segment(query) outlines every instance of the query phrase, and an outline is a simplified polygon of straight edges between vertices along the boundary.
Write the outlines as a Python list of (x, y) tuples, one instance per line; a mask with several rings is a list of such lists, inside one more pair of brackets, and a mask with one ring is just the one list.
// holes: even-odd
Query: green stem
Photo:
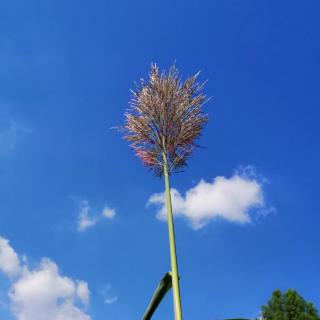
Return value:
[(167, 212), (169, 235), (170, 250), (171, 262), (171, 272), (172, 280), (173, 298), (174, 306), (175, 320), (182, 320), (182, 315), (181, 304), (179, 283), (178, 268), (176, 252), (175, 238), (174, 229), (172, 209), (171, 195), (170, 190), (170, 183), (169, 178), (167, 157), (164, 151), (163, 154), (164, 168), (164, 172), (166, 195), (166, 200)]

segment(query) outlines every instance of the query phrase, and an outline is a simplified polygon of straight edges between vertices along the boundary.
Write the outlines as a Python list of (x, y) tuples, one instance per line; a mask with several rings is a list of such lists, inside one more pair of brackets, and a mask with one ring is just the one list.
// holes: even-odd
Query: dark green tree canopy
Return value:
[(283, 293), (279, 290), (274, 291), (271, 298), (268, 303), (264, 306), (262, 306), (262, 316), (264, 320), (320, 320), (320, 318), (317, 310), (312, 303), (305, 301), (303, 297), (298, 294), (295, 290), (289, 289), (287, 292)]

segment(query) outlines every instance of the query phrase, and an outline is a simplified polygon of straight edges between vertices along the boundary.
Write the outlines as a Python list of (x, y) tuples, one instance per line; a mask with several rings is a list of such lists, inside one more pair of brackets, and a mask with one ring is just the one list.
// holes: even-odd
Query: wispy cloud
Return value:
[(7, 302), (4, 302), (0, 297), (0, 310), (3, 309), (7, 309), (8, 307), (6, 303)]
[(118, 297), (116, 296), (112, 296), (114, 297), (106, 298), (105, 298), (104, 302), (107, 304), (111, 304), (115, 303), (118, 299)]
[(102, 216), (107, 219), (111, 219), (115, 217), (116, 213), (116, 210), (114, 208), (104, 207), (103, 211), (102, 212)]
[(113, 219), (116, 215), (116, 209), (105, 206), (100, 213), (101, 214), (95, 214), (91, 213), (92, 209), (89, 204), (88, 200), (80, 200), (79, 203), (79, 210), (77, 224), (77, 228), (79, 232), (81, 232), (91, 227), (92, 227), (104, 219)]
[(113, 304), (118, 301), (118, 296), (114, 294), (113, 293), (112, 285), (110, 284), (108, 284), (104, 286), (99, 290), (99, 292), (102, 297), (105, 304)]
[(79, 212), (77, 225), (78, 227), (78, 231), (83, 231), (95, 225), (98, 221), (98, 217), (92, 216), (89, 215), (90, 208), (89, 204), (87, 200), (81, 200), (80, 203), (80, 207)]
[(31, 129), (24, 126), (11, 119), (12, 120), (3, 121), (3, 119), (0, 123), (0, 155), (6, 155), (12, 151), (15, 147), (20, 137), (20, 136), (31, 133)]
[[(202, 179), (196, 186), (186, 191), (185, 196), (175, 189), (171, 189), (172, 200), (174, 215), (184, 217), (191, 222), (191, 226), (195, 229), (199, 229), (203, 227), (212, 220), (220, 218), (231, 222), (243, 224), (252, 222), (251, 213), (253, 209), (260, 211), (265, 214), (275, 209), (266, 208), (263, 192), (264, 179), (256, 175), (251, 166), (246, 169), (236, 173), (229, 178), (222, 176), (215, 177), (212, 182), (208, 182)], [(166, 220), (165, 193), (155, 193), (149, 198), (148, 203), (161, 206), (156, 216), (161, 220)]]
[[(87, 283), (84, 281), (77, 280), (61, 275), (57, 264), (47, 258), (43, 258), (35, 268), (31, 269), (18, 255), (10, 245), (7, 239), (0, 237), (1, 244), (0, 251), (0, 272), (4, 273), (11, 281), (11, 286), (8, 293), (12, 314), (19, 320), (55, 320), (59, 319), (78, 320), (90, 320), (91, 318), (83, 309), (89, 302), (89, 298), (90, 294)], [(8, 255), (11, 256), (8, 260)]]

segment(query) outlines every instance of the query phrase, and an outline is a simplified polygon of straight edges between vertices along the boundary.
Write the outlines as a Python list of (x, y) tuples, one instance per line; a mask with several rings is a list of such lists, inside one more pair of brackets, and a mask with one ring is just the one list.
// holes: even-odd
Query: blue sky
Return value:
[[(216, 320), (234, 316), (252, 317), (259, 315), (260, 306), (266, 302), (274, 289), (294, 288), (320, 308), (319, 199), (319, 146), (320, 2), (314, 1), (116, 1), (15, 1), (3, 0), (0, 12), (0, 298), (0, 320), (18, 319), (37, 320), (34, 315), (45, 311), (49, 320), (64, 316), (68, 320), (139, 319), (146, 307), (157, 282), (169, 269), (167, 226), (156, 217), (162, 201), (150, 205), (150, 196), (163, 192), (164, 184), (143, 167), (117, 132), (109, 128), (123, 123), (123, 117), (134, 81), (147, 76), (151, 62), (157, 62), (160, 68), (168, 68), (175, 61), (184, 77), (201, 70), (201, 80), (209, 79), (205, 92), (214, 98), (204, 107), (210, 119), (199, 142), (206, 149), (199, 149), (190, 160), (186, 172), (172, 176), (172, 186), (180, 203), (175, 221), (184, 318)], [(172, 317), (172, 300), (169, 294), (156, 314), (155, 319)], [(196, 190), (203, 208), (191, 208), (190, 190)]]

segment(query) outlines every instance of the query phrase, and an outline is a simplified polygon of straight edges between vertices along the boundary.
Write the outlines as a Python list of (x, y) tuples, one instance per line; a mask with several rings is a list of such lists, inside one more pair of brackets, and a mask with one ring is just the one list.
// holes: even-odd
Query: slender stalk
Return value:
[(169, 178), (172, 173), (180, 171), (187, 164), (187, 160), (197, 146), (195, 142), (199, 137), (208, 117), (202, 112), (202, 107), (205, 102), (204, 85), (197, 82), (198, 73), (190, 77), (183, 82), (175, 65), (172, 66), (168, 72), (160, 71), (156, 64), (152, 64), (148, 81), (142, 80), (132, 92), (132, 97), (130, 103), (130, 109), (125, 114), (125, 125), (118, 128), (124, 131), (124, 138), (129, 141), (131, 146), (144, 165), (150, 168), (156, 176), (165, 178), (166, 197), (171, 263), (171, 271), (175, 316), (175, 320), (182, 320), (182, 316), (176, 250)]
[(170, 247), (171, 269), (173, 296), (175, 320), (182, 320), (182, 315), (181, 304), (179, 283), (178, 268), (176, 252), (175, 237), (173, 220), (172, 207), (170, 188), (170, 184), (168, 170), (168, 166), (167, 157), (164, 151), (163, 154), (164, 168), (164, 172), (166, 195), (167, 216), (168, 220), (169, 239)]

